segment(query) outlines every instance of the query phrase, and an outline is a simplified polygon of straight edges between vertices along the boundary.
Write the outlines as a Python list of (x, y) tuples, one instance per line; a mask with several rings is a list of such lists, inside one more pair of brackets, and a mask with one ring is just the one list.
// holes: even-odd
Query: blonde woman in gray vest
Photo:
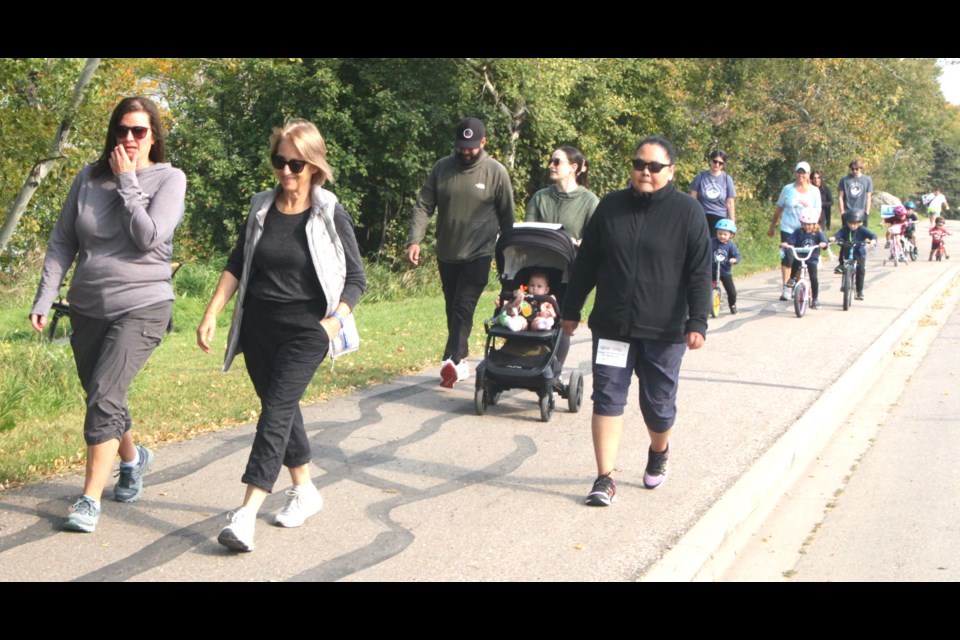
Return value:
[(297, 527), (322, 509), (323, 501), (309, 474), (311, 452), (299, 403), (316, 371), (367, 286), (350, 216), (332, 193), (321, 186), (333, 178), (324, 140), (314, 124), (297, 118), (274, 130), (270, 140), (270, 160), (279, 186), (253, 196), (249, 214), (197, 331), (198, 346), (208, 353), (216, 326), (216, 317), (236, 292), (237, 298), (227, 342), (223, 371), (229, 368), (236, 354), (243, 352), (246, 368), (261, 402), (261, 411), (246, 469), (241, 480), (247, 487), (242, 505), (230, 514), (228, 523), (218, 536), (218, 542), (233, 551), (253, 551), (256, 514), (276, 483), (282, 467), (288, 468), (292, 482), (284, 509), (272, 519), (278, 527)]

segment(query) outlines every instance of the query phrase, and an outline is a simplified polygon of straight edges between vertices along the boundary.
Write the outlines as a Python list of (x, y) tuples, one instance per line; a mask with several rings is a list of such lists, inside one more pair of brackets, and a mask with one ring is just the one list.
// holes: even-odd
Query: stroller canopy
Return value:
[(571, 238), (563, 231), (561, 225), (546, 225), (534, 223), (516, 223), (512, 229), (505, 232), (498, 238), (495, 251), (496, 266), (501, 279), (513, 279), (521, 269), (528, 267), (553, 268), (562, 272), (562, 283), (568, 282), (576, 254)]

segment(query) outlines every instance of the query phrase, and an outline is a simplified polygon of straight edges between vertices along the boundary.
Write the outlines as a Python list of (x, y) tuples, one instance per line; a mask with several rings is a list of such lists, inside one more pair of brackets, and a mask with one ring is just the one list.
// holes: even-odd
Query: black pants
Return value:
[[(819, 291), (818, 268), (818, 263), (808, 262), (807, 266), (811, 287), (812, 299), (817, 300), (818, 298)], [(791, 271), (790, 277), (795, 280), (798, 278), (801, 270), (802, 263), (799, 261), (795, 261)]]
[(70, 338), (79, 379), (88, 398), (84, 426), (85, 443), (89, 446), (102, 444), (112, 439), (120, 439), (131, 427), (132, 422), (127, 403), (127, 392), (134, 378), (161, 341), (171, 317), (172, 301), (166, 301), (133, 311), (113, 320), (89, 317), (72, 310), (70, 315), (73, 332)]
[(468, 356), (468, 341), (472, 330), (474, 313), (479, 299), (488, 281), (491, 261), (491, 257), (482, 257), (463, 263), (449, 263), (438, 260), (438, 266), (445, 302), (448, 336), (442, 360), (451, 359), (456, 363)]
[(261, 403), (261, 413), (257, 425), (256, 434), (242, 481), (271, 492), (283, 466), (297, 467), (310, 462), (311, 454), (299, 403), (329, 347), (329, 338), (319, 322), (326, 310), (319, 305), (296, 304), (263, 306), (255, 304), (245, 306), (240, 337), (246, 367)]
[(735, 305), (737, 300), (737, 292), (732, 274), (728, 275), (720, 275), (720, 281), (727, 295), (728, 303), (730, 305)]

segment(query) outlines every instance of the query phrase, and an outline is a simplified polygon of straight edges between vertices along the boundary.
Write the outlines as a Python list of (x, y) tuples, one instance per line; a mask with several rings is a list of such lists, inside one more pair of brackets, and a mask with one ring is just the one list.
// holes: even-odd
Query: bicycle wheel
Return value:
[(846, 267), (845, 268), (843, 273), (841, 289), (843, 294), (843, 310), (848, 310), (852, 302), (854, 283), (854, 277), (851, 269)]
[(714, 288), (713, 293), (711, 312), (711, 317), (715, 318), (718, 317), (721, 306), (722, 300), (722, 294), (720, 289), (718, 286)]
[(801, 280), (795, 285), (794, 296), (794, 300), (795, 312), (798, 318), (802, 318), (806, 313), (809, 303), (808, 290), (806, 281)]

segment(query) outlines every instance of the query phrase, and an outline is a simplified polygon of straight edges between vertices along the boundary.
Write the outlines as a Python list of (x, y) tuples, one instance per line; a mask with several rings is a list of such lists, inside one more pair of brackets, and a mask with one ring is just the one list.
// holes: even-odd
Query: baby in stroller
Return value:
[(536, 331), (548, 331), (553, 328), (557, 314), (558, 304), (555, 297), (550, 294), (549, 276), (545, 271), (537, 270), (531, 272), (527, 280), (527, 284), (519, 286), (514, 293), (513, 297), (507, 300), (500, 309), (497, 319), (499, 323), (513, 331), (523, 331), (528, 329)]

